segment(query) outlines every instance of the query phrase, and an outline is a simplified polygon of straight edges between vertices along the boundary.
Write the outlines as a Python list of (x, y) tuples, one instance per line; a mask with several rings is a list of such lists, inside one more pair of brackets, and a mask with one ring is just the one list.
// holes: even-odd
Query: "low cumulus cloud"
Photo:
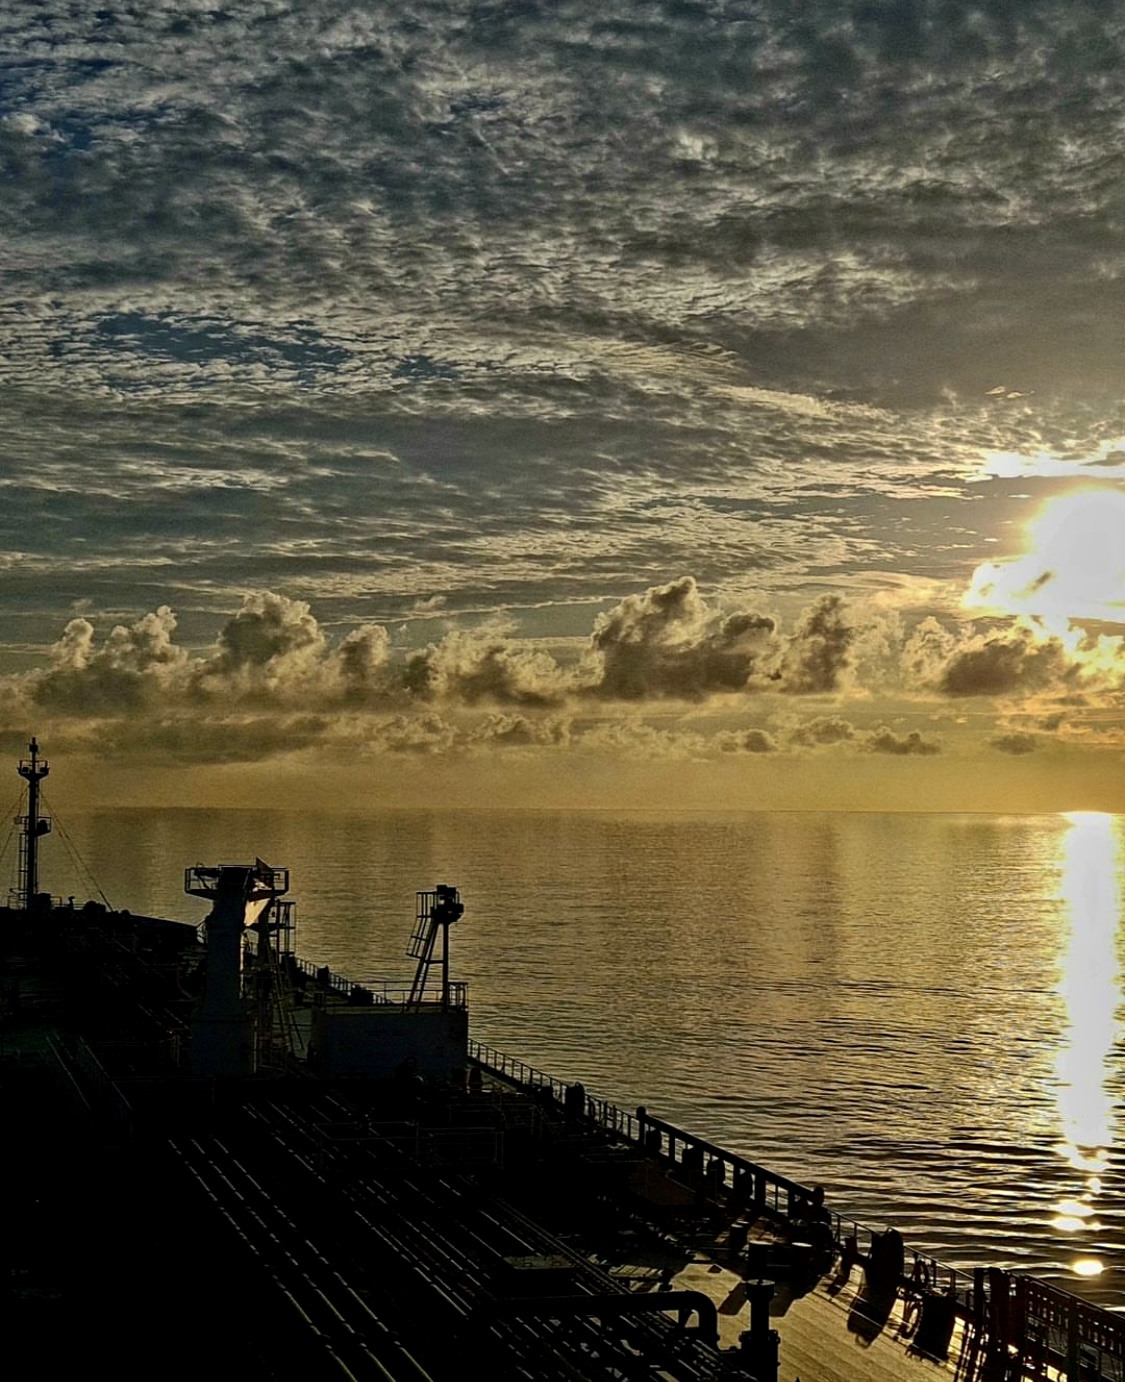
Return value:
[(639, 702), (675, 699), (697, 702), (712, 696), (768, 690), (802, 692), (834, 687), (850, 636), (842, 620), (841, 601), (819, 601), (785, 637), (772, 616), (753, 609), (720, 610), (709, 605), (690, 575), (627, 598), (596, 620), (584, 657), (569, 667), (494, 622), (477, 628), (453, 628), (423, 650), (396, 657), (388, 631), (381, 625), (363, 625), (331, 643), (307, 603), (268, 591), (251, 594), (220, 630), (214, 648), (194, 657), (174, 641), (176, 617), (167, 605), (129, 625), (116, 625), (99, 641), (94, 623), (84, 617), (71, 620), (49, 652), (49, 665), (20, 682), (21, 693), (34, 705), (76, 715), (124, 714), (178, 703), (260, 705), (294, 708), (424, 703), (542, 710), (584, 700)]
[(163, 606), (129, 626), (115, 625), (98, 647), (93, 623), (83, 617), (69, 620), (59, 640), (49, 649), (50, 668), (33, 680), (32, 700), (45, 708), (76, 713), (110, 713), (140, 709), (179, 688), (188, 655), (171, 641), (177, 622), (170, 608)]
[[(252, 593), (220, 628), (213, 646), (194, 652), (177, 643), (177, 618), (168, 605), (102, 632), (87, 615), (70, 620), (38, 669), (0, 679), (0, 728), (39, 722), (44, 714), (81, 736), (81, 725), (111, 724), (100, 740), (114, 754), (129, 744), (158, 758), (177, 761), (261, 757), (339, 741), (363, 752), (433, 754), (501, 749), (587, 748), (636, 757), (699, 757), (829, 750), (923, 757), (941, 753), (941, 744), (919, 733), (894, 730), (904, 704), (880, 710), (874, 694), (886, 691), (884, 668), (892, 652), (910, 701), (992, 697), (1003, 704), (1006, 723), (1019, 696), (1041, 730), (1079, 732), (1073, 722), (1111, 707), (1125, 671), (1119, 639), (1066, 640), (1022, 620), (950, 628), (928, 617), (894, 646), (894, 625), (882, 614), (825, 594), (785, 626), (751, 602), (731, 608), (709, 602), (692, 576), (683, 577), (625, 597), (596, 618), (586, 644), (558, 657), (496, 621), (450, 628), (423, 649), (403, 650), (384, 626), (369, 623), (330, 637), (306, 602), (268, 591)], [(1001, 732), (990, 742), (1002, 753), (1019, 754), (1038, 746), (1035, 737)], [(817, 696), (841, 705), (798, 720), (793, 708)], [(770, 725), (730, 728), (737, 705)], [(863, 646), (879, 648), (878, 668), (867, 676)], [(689, 715), (724, 715), (707, 727), (674, 718)]]
[(375, 752), (418, 754), (439, 754), (450, 751), (458, 745), (457, 729), (437, 713), (427, 712), (419, 714), (401, 714), (385, 719), (376, 720), (366, 738), (366, 746)]
[(328, 664), (328, 642), (306, 603), (266, 592), (248, 596), (238, 614), (222, 628), (214, 654), (191, 668), (190, 688), (205, 696), (242, 699), (262, 697), (284, 701), (301, 696), (319, 685)]
[(872, 752), (897, 756), (932, 756), (941, 753), (941, 747), (937, 742), (925, 739), (919, 731), (911, 731), (904, 735), (899, 735), (887, 726), (883, 725), (876, 728), (867, 735), (864, 741), (866, 747)]
[(387, 688), (390, 683), (390, 663), (391, 641), (386, 629), (377, 625), (364, 625), (348, 633), (341, 642), (335, 659), (339, 677), (345, 696), (350, 700), (361, 700), (375, 688)]
[(498, 746), (519, 747), (564, 746), (572, 741), (570, 721), (556, 717), (534, 718), (518, 713), (504, 712), (490, 714), (469, 729), (466, 736), (468, 744), (475, 746)]
[(714, 738), (715, 746), (723, 753), (743, 753), (758, 754), (775, 753), (778, 748), (777, 740), (768, 732), (758, 727), (739, 731), (720, 731)]
[(822, 694), (834, 692), (839, 689), (852, 664), (852, 648), (856, 638), (856, 629), (849, 616), (848, 607), (842, 597), (833, 594), (821, 597), (802, 615), (793, 634), (787, 640), (778, 675), (785, 689), (797, 694)]
[(697, 700), (711, 694), (743, 691), (774, 651), (775, 619), (755, 611), (739, 611), (726, 616), (708, 606), (692, 576), (685, 576), (664, 586), (652, 587), (641, 596), (628, 596), (607, 613), (598, 616), (590, 642), (587, 690), (603, 698), (631, 701), (663, 697)]
[(1039, 736), (1026, 732), (1017, 732), (1000, 733), (989, 740), (991, 746), (1000, 752), (1015, 756), (1022, 756), (1035, 752), (1040, 746), (1040, 740)]
[(407, 689), (422, 697), (453, 700), (470, 706), (483, 701), (513, 705), (545, 707), (563, 702), (571, 688), (571, 681), (548, 654), (520, 647), (510, 636), (486, 628), (474, 631), (452, 631), (440, 642), (408, 658), (404, 678)]
[(81, 745), (108, 759), (129, 760), (141, 755), (150, 763), (181, 766), (249, 763), (320, 746), (334, 730), (330, 716), (309, 714), (205, 714), (98, 721), (96, 741)]
[(931, 616), (921, 623), (904, 647), (902, 662), (908, 677), (920, 686), (932, 688), (950, 697), (1008, 697), (1078, 687), (1086, 672), (1082, 658), (1059, 637), (1022, 621), (998, 631), (952, 633)]
[(1012, 635), (986, 638), (976, 647), (959, 650), (945, 666), (938, 683), (939, 689), (953, 696), (1000, 696), (1038, 691), (1074, 679), (1074, 670), (1069, 667), (1065, 650), (1056, 638), (1038, 642), (1028, 633), (1019, 631)]
[(830, 694), (842, 689), (853, 666), (852, 650), (858, 633), (847, 601), (835, 594), (819, 597), (799, 617), (792, 633), (784, 633), (776, 616), (755, 609), (721, 610), (708, 604), (693, 577), (686, 576), (662, 586), (651, 587), (643, 595), (626, 597), (614, 609), (598, 617), (591, 639), (584, 691), (606, 699), (633, 701), (665, 697), (692, 700), (730, 693), (770, 691), (796, 695)]
[(635, 717), (605, 719), (585, 725), (576, 737), (577, 744), (583, 750), (611, 754), (632, 760), (659, 760), (664, 761), (708, 758), (710, 746), (708, 739), (699, 733), (654, 725)]
[(33, 705), (80, 715), (122, 714), (183, 703), (265, 704), (278, 706), (325, 705), (386, 689), (390, 642), (384, 629), (366, 626), (352, 631), (333, 649), (306, 603), (265, 591), (248, 596), (239, 612), (222, 627), (213, 651), (196, 659), (172, 640), (178, 621), (167, 605), (129, 625), (115, 625), (98, 645), (95, 627), (86, 617), (71, 620), (49, 652), (49, 668), (27, 678), (22, 687)]
[(856, 732), (855, 727), (848, 721), (839, 717), (817, 717), (794, 728), (789, 734), (789, 742), (794, 745), (804, 747), (814, 747), (837, 744), (847, 742), (855, 738)]

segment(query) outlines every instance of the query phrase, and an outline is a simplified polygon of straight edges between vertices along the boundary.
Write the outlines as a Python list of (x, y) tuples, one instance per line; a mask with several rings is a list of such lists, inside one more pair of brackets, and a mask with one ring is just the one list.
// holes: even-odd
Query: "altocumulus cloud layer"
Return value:
[[(1044, 747), (1114, 745), (1120, 736), (1120, 590), (1097, 625), (1039, 611), (1033, 592), (1063, 586), (1056, 561), (1026, 551), (1026, 520), (1077, 485), (1120, 491), (1125, 468), (1123, 212), (1125, 16), (1112, 3), (787, 1), (432, 3), (71, 4), (64, 13), (15, 0), (0, 14), (0, 400), (0, 706), (13, 731), (45, 717), (103, 744), (153, 744), (175, 759), (341, 740), (397, 751), (572, 750), (755, 758), (792, 754), (941, 759), (970, 735), (994, 761), (1037, 761)], [(1008, 593), (1008, 605), (963, 610), (968, 590)]]

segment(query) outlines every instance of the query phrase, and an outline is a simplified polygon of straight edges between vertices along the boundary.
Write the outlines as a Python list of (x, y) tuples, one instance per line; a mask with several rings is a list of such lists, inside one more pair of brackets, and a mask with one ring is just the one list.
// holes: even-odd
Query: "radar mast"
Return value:
[(37, 740), (33, 735), (28, 746), (28, 757), (19, 761), (18, 774), (28, 782), (28, 805), (26, 814), (17, 817), (16, 822), (22, 828), (20, 838), (18, 891), (17, 904), (29, 912), (35, 907), (39, 891), (38, 882), (38, 844), (40, 837), (51, 831), (51, 818), (41, 815), (39, 807), (40, 783), (49, 773), (49, 762), (40, 758)]

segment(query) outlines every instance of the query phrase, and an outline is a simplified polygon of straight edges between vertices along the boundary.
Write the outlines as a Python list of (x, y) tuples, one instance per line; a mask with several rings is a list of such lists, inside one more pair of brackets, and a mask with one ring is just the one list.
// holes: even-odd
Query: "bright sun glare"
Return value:
[[(1056, 1092), (1063, 1139), (1058, 1149), (1081, 1181), (1055, 1207), (1054, 1227), (1063, 1234), (1088, 1235), (1101, 1231), (1097, 1207), (1103, 1199), (1103, 1179), (1117, 1135), (1117, 1111), (1113, 1095), (1114, 1061), (1120, 1034), (1118, 1015), (1122, 995), (1117, 950), (1118, 926), (1122, 903), (1122, 857), (1113, 817), (1099, 813), (1071, 813), (1060, 859), (1059, 897), (1067, 924), (1066, 949), (1060, 956), (1059, 994), (1065, 1002), (1066, 1025), (1056, 1062)], [(1081, 1255), (1071, 1262), (1072, 1271), (1081, 1276), (1098, 1276), (1105, 1266), (1098, 1256)]]
[(1100, 620), (1125, 623), (1125, 492), (1101, 487), (1081, 490), (1048, 501), (1028, 526), (1028, 549), (1022, 556), (1006, 561), (979, 565), (962, 602), (967, 609), (1003, 614), (1023, 614), (1037, 618), (1053, 630), (1063, 631), (1075, 620)]

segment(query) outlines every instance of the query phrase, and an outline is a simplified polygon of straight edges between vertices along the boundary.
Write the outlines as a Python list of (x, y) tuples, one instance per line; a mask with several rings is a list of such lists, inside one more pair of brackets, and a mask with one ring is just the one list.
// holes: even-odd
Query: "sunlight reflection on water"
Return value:
[[(1061, 840), (1060, 892), (1069, 931), (1058, 990), (1065, 1003), (1067, 1024), (1056, 1062), (1058, 1110), (1063, 1138), (1059, 1151), (1084, 1182), (1076, 1197), (1059, 1202), (1054, 1226), (1068, 1233), (1100, 1229), (1096, 1213), (1116, 1136), (1116, 1107), (1111, 1088), (1113, 1055), (1118, 1044), (1121, 995), (1118, 955), (1119, 925), (1122, 909), (1120, 848), (1112, 817), (1096, 813), (1076, 813), (1066, 817), (1070, 828)], [(1081, 1276), (1097, 1276), (1104, 1269), (1100, 1259), (1084, 1256), (1073, 1261), (1073, 1270)]]

